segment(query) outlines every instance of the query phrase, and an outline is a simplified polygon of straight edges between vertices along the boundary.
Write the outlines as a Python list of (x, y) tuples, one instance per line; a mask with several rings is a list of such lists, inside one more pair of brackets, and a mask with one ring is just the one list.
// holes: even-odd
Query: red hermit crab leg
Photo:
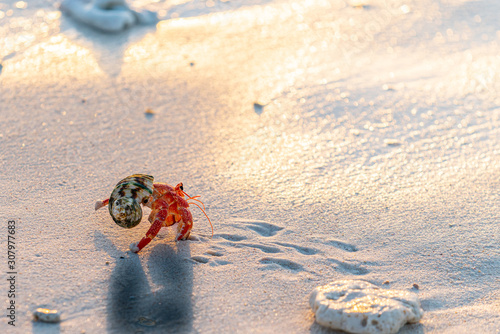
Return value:
[(101, 208), (107, 206), (109, 202), (109, 199), (106, 199), (102, 201), (97, 201), (95, 204), (95, 209), (96, 211)]
[(151, 226), (147, 232), (145, 237), (143, 237), (139, 243), (132, 243), (129, 248), (132, 252), (136, 253), (143, 249), (147, 244), (149, 244), (152, 239), (155, 238), (159, 231), (164, 225), (164, 223), (171, 225), (174, 223), (173, 215), (169, 215), (168, 208), (163, 208), (157, 213), (154, 221)]
[(182, 218), (180, 222), (179, 221), (178, 232), (176, 239), (176, 241), (185, 240), (189, 237), (191, 229), (192, 229), (193, 225), (193, 219), (191, 214), (189, 210), (185, 208), (180, 208), (179, 210)]

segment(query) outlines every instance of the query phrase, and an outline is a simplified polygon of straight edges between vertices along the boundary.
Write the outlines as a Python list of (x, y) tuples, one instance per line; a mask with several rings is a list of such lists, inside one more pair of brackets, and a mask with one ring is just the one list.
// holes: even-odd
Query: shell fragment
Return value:
[(350, 333), (363, 334), (384, 334), (397, 333), (405, 323), (416, 323), (421, 319), (423, 312), (416, 294), (408, 291), (383, 289), (365, 281), (355, 280), (340, 280), (314, 289), (310, 297), (310, 304), (316, 317), (316, 322), (332, 329), (339, 329)]

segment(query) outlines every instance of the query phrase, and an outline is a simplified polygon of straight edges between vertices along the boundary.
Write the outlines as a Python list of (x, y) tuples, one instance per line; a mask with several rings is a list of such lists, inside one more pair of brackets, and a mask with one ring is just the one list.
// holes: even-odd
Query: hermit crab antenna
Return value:
[[(202, 205), (204, 210), (205, 210), (205, 207), (202, 201), (198, 200), (197, 199), (193, 197), (194, 198), (190, 198), (187, 200), (193, 200), (201, 204)], [(196, 196), (194, 197), (198, 197), (200, 196)]]
[(210, 219), (209, 218), (204, 209), (203, 209), (196, 203), (191, 203), (189, 204), (193, 204), (197, 206), (204, 214), (208, 220), (210, 224), (212, 232), (212, 238), (214, 233), (213, 230), (213, 226)]
[(183, 191), (182, 192), (183, 194), (188, 197), (188, 200), (194, 200), (200, 203), (203, 207), (204, 210), (205, 208), (205, 207), (202, 201), (201, 201), (196, 198), (202, 197), (198, 195), (199, 196), (194, 196), (192, 197), (188, 195), (188, 194)]

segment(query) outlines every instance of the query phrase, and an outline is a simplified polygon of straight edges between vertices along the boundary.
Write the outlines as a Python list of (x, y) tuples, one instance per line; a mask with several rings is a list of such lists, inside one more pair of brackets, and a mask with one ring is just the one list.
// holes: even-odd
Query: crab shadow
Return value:
[(107, 315), (108, 313), (107, 328), (109, 333), (185, 333), (192, 332), (193, 318), (192, 293), (193, 285), (193, 277), (192, 262), (185, 260), (190, 258), (189, 242), (182, 242), (175, 245), (160, 244), (154, 247), (147, 261), (150, 283), (141, 263), (142, 254), (137, 255), (130, 253), (119, 260), (112, 274), (108, 296)]

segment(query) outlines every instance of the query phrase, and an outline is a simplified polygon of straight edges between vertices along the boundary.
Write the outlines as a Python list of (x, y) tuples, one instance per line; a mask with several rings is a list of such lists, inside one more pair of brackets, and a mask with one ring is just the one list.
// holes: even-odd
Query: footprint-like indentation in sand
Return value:
[(312, 248), (304, 247), (293, 244), (287, 243), (275, 242), (274, 244), (289, 248), (293, 248), (294, 249), (300, 253), (306, 255), (313, 255), (318, 253), (320, 251), (319, 250)]
[(255, 248), (260, 250), (266, 253), (279, 253), (282, 251), (278, 248), (274, 247), (256, 243), (242, 243), (224, 242), (223, 244), (237, 248), (247, 247), (251, 248)]
[(304, 271), (304, 269), (302, 265), (287, 259), (279, 258), (265, 257), (259, 260), (260, 263), (273, 266), (277, 265), (285, 269), (287, 269), (293, 271)]
[(369, 271), (369, 270), (361, 266), (359, 263), (355, 262), (344, 262), (334, 259), (329, 258), (328, 261), (334, 263), (335, 268), (339, 269), (341, 272), (345, 272), (349, 274), (358, 275), (364, 275), (370, 272)]
[(223, 260), (213, 260), (215, 261), (211, 261), (209, 265), (213, 267), (218, 266), (222, 266), (226, 265), (231, 264), (231, 262)]
[(217, 234), (213, 236), (215, 237), (219, 237), (230, 241), (240, 241), (248, 239), (246, 238), (248, 237), (232, 234)]
[(271, 237), (275, 235), (280, 231), (285, 228), (263, 221), (257, 220), (253, 220), (241, 219), (233, 218), (231, 226), (238, 229), (251, 230), (257, 233), (261, 236), (266, 237)]
[(270, 246), (260, 244), (252, 243), (240, 243), (237, 245), (240, 245), (246, 247), (250, 247), (259, 249), (264, 252), (267, 253), (278, 253), (282, 251), (278, 248)]
[(209, 258), (202, 256), (194, 256), (189, 259), (193, 260), (196, 261), (196, 262), (205, 264), (209, 262), (210, 260)]
[(354, 245), (337, 240), (331, 239), (326, 241), (325, 240), (324, 244), (332, 246), (349, 252), (354, 252), (358, 251), (357, 247)]
[(218, 257), (224, 256), (225, 255), (221, 252), (219, 251), (209, 250), (205, 252), (205, 254)]
[(265, 237), (269, 237), (273, 236), (278, 232), (284, 229), (283, 228), (266, 222), (251, 221), (253, 222), (246, 222), (245, 224), (247, 228), (252, 230), (256, 232), (260, 235)]
[(223, 266), (231, 263), (230, 261), (222, 260), (218, 259), (214, 260), (204, 256), (194, 256), (188, 259), (195, 263), (208, 264), (213, 267), (219, 266)]

